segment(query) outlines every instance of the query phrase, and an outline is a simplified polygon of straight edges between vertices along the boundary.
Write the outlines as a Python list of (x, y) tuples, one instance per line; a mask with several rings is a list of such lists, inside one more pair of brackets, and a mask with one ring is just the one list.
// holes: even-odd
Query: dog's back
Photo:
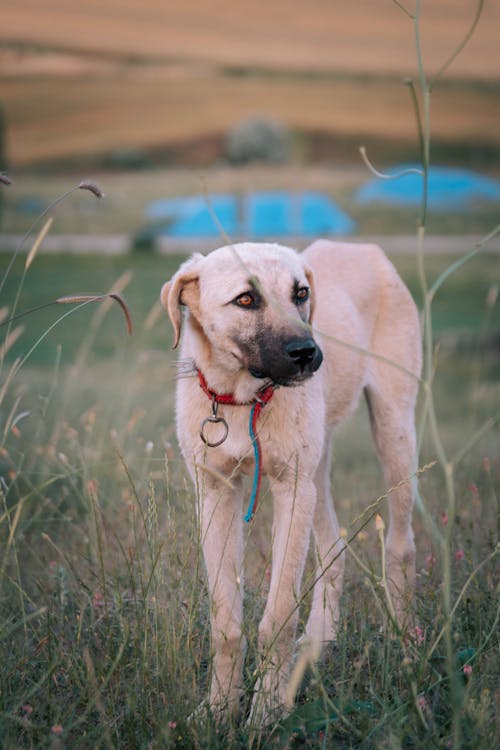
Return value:
[(379, 246), (374, 244), (365, 244), (334, 242), (322, 239), (313, 243), (303, 252), (303, 256), (315, 275), (316, 293), (321, 305), (327, 300), (331, 305), (335, 305), (335, 295), (347, 295), (354, 304), (362, 317), (365, 324), (374, 322), (389, 291), (392, 303), (396, 294), (398, 304), (403, 304), (402, 314), (411, 314), (416, 309), (411, 297), (393, 265)]
[[(304, 251), (303, 256), (314, 275), (316, 302), (313, 329), (320, 339), (325, 358), (322, 375), (327, 385), (325, 394), (329, 424), (333, 425), (345, 419), (355, 406), (363, 388), (372, 387), (378, 390), (384, 382), (413, 402), (421, 366), (418, 312), (410, 293), (382, 249), (376, 245), (332, 242), (328, 240), (317, 240)], [(386, 364), (380, 359), (360, 356), (361, 349), (395, 364)], [(403, 370), (413, 374), (414, 379), (408, 377)]]

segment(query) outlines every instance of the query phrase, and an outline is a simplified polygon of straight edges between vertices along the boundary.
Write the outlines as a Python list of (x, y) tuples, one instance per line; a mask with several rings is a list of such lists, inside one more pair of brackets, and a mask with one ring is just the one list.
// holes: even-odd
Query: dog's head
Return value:
[(279, 245), (259, 243), (242, 243), (221, 248), (205, 256), (196, 254), (182, 265), (173, 278), (163, 286), (161, 294), (162, 303), (168, 312), (174, 328), (174, 349), (179, 341), (182, 319), (182, 305), (188, 309), (188, 324), (203, 341), (204, 346), (218, 363), (231, 371), (246, 370), (255, 378), (266, 379), (280, 385), (295, 385), (307, 379), (318, 369), (322, 361), (322, 353), (313, 336), (311, 326), (314, 308), (314, 285), (312, 273), (295, 251)]

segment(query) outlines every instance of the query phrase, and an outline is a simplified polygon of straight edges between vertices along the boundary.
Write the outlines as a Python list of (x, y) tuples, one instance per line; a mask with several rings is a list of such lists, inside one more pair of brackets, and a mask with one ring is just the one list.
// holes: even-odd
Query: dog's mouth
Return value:
[(249, 372), (254, 378), (259, 379), (268, 379), (269, 375), (266, 373), (260, 370), (251, 367), (247, 369)]
[(314, 373), (312, 372), (306, 372), (287, 377), (272, 375), (249, 367), (249, 373), (255, 378), (261, 380), (267, 380), (271, 384), (282, 387), (291, 387), (298, 386), (310, 379)]

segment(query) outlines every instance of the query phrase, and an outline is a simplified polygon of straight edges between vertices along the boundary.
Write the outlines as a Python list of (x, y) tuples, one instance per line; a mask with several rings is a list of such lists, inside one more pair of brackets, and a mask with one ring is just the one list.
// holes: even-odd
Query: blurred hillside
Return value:
[[(89, 163), (94, 165), (211, 164), (223, 155), (224, 139), (230, 127), (255, 114), (283, 122), (294, 134), (294, 155), (303, 160), (355, 160), (359, 142), (372, 143), (382, 157), (391, 151), (404, 157), (415, 142), (415, 124), (410, 98), (402, 78), (417, 76), (412, 20), (395, 2), (327, 0), (283, 0), (244, 2), (186, 0), (180, 5), (169, 0), (86, 0), (85, 4), (71, 0), (0, 0), (0, 100), (7, 123), (7, 157), (9, 168)], [(473, 38), (448, 70), (433, 99), (432, 137), (443, 158), (486, 164), (499, 163), (500, 67), (497, 33), (500, 26), (500, 0), (488, 0)], [(437, 72), (470, 28), (478, 4), (472, 0), (423, 0), (421, 33), (425, 66), (429, 75)]]

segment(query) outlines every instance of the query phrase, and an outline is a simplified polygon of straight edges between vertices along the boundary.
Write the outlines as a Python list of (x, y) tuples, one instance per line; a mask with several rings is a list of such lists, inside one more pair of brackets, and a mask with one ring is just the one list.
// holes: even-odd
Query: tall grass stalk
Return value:
[[(24, 248), (28, 240), (37, 224), (54, 210), (71, 195), (79, 190), (87, 191), (93, 194), (96, 198), (101, 199), (104, 195), (100, 187), (93, 182), (89, 181), (82, 181), (77, 185), (73, 186), (62, 194), (58, 196), (37, 216), (24, 235), (12, 256), (0, 281), (0, 295), (3, 289), (15, 261), (18, 255)], [(39, 236), (43, 234), (44, 230), (43, 226)], [(30, 255), (34, 254), (32, 250)]]
[[(424, 398), (419, 433), (419, 445), (427, 428), (444, 478), (447, 503), (447, 514), (448, 522), (444, 533), (440, 535), (440, 546), (443, 581), (441, 586), (444, 624), (441, 631), (445, 643), (448, 681), (450, 685), (450, 694), (452, 714), (452, 746), (458, 748), (461, 744), (464, 703), (466, 696), (460, 678), (453, 641), (453, 620), (456, 609), (452, 597), (452, 551), (455, 534), (457, 505), (455, 472), (456, 464), (470, 448), (476, 438), (469, 439), (453, 460), (449, 458), (443, 441), (435, 407), (433, 384), (435, 372), (435, 361), (432, 304), (437, 291), (451, 274), (469, 260), (492, 238), (500, 231), (500, 224), (472, 251), (446, 269), (431, 286), (428, 282), (425, 263), (425, 239), (428, 211), (428, 194), (431, 140), (431, 93), (442, 76), (470, 39), (480, 18), (484, 2), (479, 0), (470, 29), (456, 48), (431, 80), (427, 78), (421, 43), (421, 0), (416, 0), (414, 15), (410, 13), (396, 0), (396, 4), (412, 19), (418, 70), (418, 83), (421, 106), (414, 81), (408, 81), (413, 102), (419, 136), (423, 184), (417, 238), (417, 261), (423, 305), (424, 372), (422, 385)], [(478, 437), (499, 419), (497, 414), (478, 431)]]

